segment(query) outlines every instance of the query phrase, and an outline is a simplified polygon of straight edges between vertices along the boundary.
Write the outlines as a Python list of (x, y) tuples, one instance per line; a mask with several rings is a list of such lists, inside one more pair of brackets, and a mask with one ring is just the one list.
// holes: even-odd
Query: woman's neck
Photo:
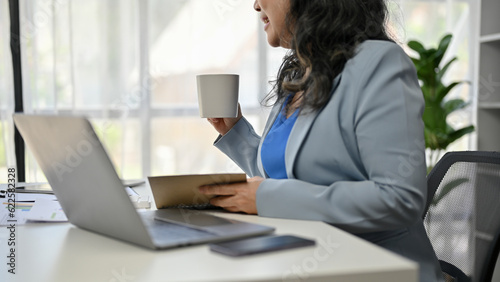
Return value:
[(291, 99), (291, 100), (286, 108), (287, 108), (286, 113), (286, 117), (288, 118), (293, 115), (294, 112), (300, 107), (302, 100), (304, 92), (305, 91), (300, 91), (296, 93), (295, 93)]

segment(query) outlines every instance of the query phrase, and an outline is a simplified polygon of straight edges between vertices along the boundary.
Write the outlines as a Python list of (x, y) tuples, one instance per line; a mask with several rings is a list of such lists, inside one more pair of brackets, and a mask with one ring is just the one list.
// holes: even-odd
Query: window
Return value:
[[(395, 17), (394, 26), (403, 28), (397, 29), (399, 40), (404, 43), (416, 39), (428, 47), (432, 46), (436, 47), (442, 37), (447, 33), (453, 33), (453, 39), (443, 60), (444, 63), (455, 56), (459, 59), (452, 64), (444, 79), (447, 84), (453, 81), (473, 81), (474, 63), (474, 38), (476, 31), (471, 19), (472, 15), (471, 5), (468, 0), (403, 1), (392, 2), (393, 13)], [(460, 128), (474, 123), (473, 117), (474, 113), (474, 98), (472, 94), (474, 88), (471, 84), (464, 83), (452, 90), (446, 99), (459, 98), (471, 102), (471, 107), (453, 113), (448, 116), (448, 122), (455, 128)], [(447, 148), (451, 151), (471, 149), (475, 147), (475, 134), (468, 134), (453, 143)], [(413, 50), (406, 48), (409, 54), (413, 55)]]
[[(258, 47), (264, 43), (258, 29), (258, 18), (250, 1), (162, 0), (140, 1), (131, 0), (109, 1), (21, 1), (21, 20), (24, 43), (23, 56), (25, 111), (29, 113), (56, 113), (88, 116), (106, 147), (121, 177), (129, 179), (152, 175), (240, 170), (211, 144), (217, 135), (207, 121), (199, 117), (197, 105), (196, 74), (226, 72), (240, 74), (240, 100), (245, 113), (259, 130), (267, 115), (260, 105), (257, 93), (269, 91), (265, 82), (260, 82), (259, 71), (265, 64), (262, 54), (267, 50)], [(29, 152), (27, 158), (27, 181), (46, 181)]]
[[(21, 31), (24, 101), (25, 113), (84, 115), (90, 118), (122, 178), (131, 179), (142, 178), (152, 175), (241, 171), (229, 159), (211, 145), (217, 134), (208, 123), (198, 115), (195, 75), (202, 73), (240, 73), (240, 100), (244, 114), (252, 122), (258, 133), (262, 131), (269, 109), (261, 107), (259, 102), (270, 89), (269, 82), (278, 70), (285, 51), (268, 47), (266, 37), (257, 14), (253, 9), (253, 1), (226, 0), (21, 0)], [(469, 4), (465, 1), (390, 1), (393, 18), (392, 26), (401, 44), (410, 39), (417, 39), (432, 45), (446, 32), (452, 32), (456, 35), (450, 54), (458, 54), (459, 62), (453, 66), (450, 80), (470, 79)], [(8, 38), (9, 30), (8, 0), (0, 0), (0, 119), (0, 183), (7, 179), (6, 168), (15, 166), (11, 115), (13, 111), (13, 99), (12, 70)], [(44, 177), (27, 149), (27, 181), (45, 181)], [(470, 113), (465, 112), (454, 118), (457, 122), (470, 123)], [(463, 85), (456, 95), (469, 96), (469, 86)], [(466, 139), (460, 146), (469, 146)]]
[(15, 162), (14, 149), (14, 131), (11, 116), (11, 114), (14, 110), (14, 95), (12, 62), (9, 38), (10, 30), (10, 26), (9, 5), (7, 0), (0, 0), (0, 84), (0, 183), (4, 183), (7, 182), (7, 166), (14, 167)]

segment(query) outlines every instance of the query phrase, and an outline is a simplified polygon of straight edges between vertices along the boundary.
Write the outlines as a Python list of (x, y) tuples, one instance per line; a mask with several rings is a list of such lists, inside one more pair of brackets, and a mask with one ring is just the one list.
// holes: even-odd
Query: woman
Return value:
[(421, 281), (440, 281), (442, 278), (438, 263), (423, 226), (422, 215), (426, 198), (426, 170), (422, 115), (424, 102), (413, 64), (400, 47), (389, 39), (385, 29), (387, 12), (384, 0), (256, 0), (253, 8), (260, 13), (270, 46), (290, 49), (279, 71), (274, 89), (267, 101), (276, 99), (262, 137), (258, 136), (240, 111), (238, 118), (208, 119), (220, 134), (214, 145), (232, 159), (251, 177), (247, 183), (212, 187), (200, 187), (202, 193), (220, 195), (210, 200), (212, 204), (234, 212), (243, 212), (262, 216), (323, 221), (416, 261), (420, 264)]

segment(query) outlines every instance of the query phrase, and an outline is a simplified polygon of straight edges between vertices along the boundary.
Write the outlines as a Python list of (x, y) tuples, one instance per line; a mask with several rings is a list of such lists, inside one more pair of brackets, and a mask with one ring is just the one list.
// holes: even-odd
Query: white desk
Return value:
[(317, 246), (237, 258), (228, 257), (211, 252), (206, 245), (188, 247), (171, 250), (154, 251), (99, 235), (80, 229), (68, 223), (52, 224), (42, 224), (32, 223), (22, 226), (17, 226), (16, 241), (16, 275), (8, 274), (6, 265), (8, 252), (7, 240), (10, 233), (4, 225), (0, 229), (0, 281), (139, 281), (280, 281), (285, 280), (298, 281), (304, 279), (312, 281), (369, 281), (373, 282), (402, 281), (417, 282), (417, 264), (321, 222), (276, 219), (221, 212), (220, 216), (276, 227), (276, 234), (292, 234), (315, 239)]

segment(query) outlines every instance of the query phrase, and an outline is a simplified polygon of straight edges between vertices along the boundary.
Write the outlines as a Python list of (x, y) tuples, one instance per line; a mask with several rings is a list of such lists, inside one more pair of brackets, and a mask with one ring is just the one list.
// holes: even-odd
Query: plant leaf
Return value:
[(415, 40), (412, 40), (407, 43), (408, 47), (412, 49), (421, 55), (422, 53), (426, 51), (425, 47), (419, 42)]
[(426, 127), (433, 132), (442, 132), (442, 133), (446, 132), (446, 114), (441, 104), (433, 101), (426, 101), (426, 106), (423, 113), (422, 118)]
[(425, 101), (425, 108), (422, 117), (424, 124), (424, 128), (425, 146), (433, 151), (446, 149), (449, 144), (466, 134), (475, 130), (473, 126), (466, 127), (459, 130), (454, 130), (447, 122), (447, 115), (454, 111), (463, 108), (469, 104), (459, 99), (456, 99), (444, 102), (446, 96), (458, 85), (467, 81), (456, 81), (448, 85), (444, 85), (442, 79), (451, 66), (458, 58), (455, 57), (446, 62), (442, 68), (438, 67), (452, 40), (452, 34), (446, 34), (440, 41), (438, 47), (426, 49), (423, 44), (415, 40), (409, 41), (408, 46), (419, 54), (420, 58), (411, 58), (416, 68), (421, 90)]
[(465, 127), (458, 130), (453, 131), (448, 134), (448, 144), (450, 144), (463, 136), (474, 131), (475, 129), (476, 128), (472, 125)]
[(437, 74), (437, 80), (442, 80), (442, 79), (449, 68), (453, 62), (454, 62), (459, 59), (456, 56), (449, 61), (441, 68)]
[(435, 60), (438, 65), (439, 65), (450, 44), (452, 39), (452, 35), (450, 34), (446, 34), (441, 40), (437, 49), (436, 54)]
[(429, 148), (433, 150), (439, 149), (439, 143), (436, 135), (430, 130), (426, 127), (424, 129), (424, 136), (425, 140), (426, 148)]
[(413, 63), (417, 69), (418, 71), (419, 65), (420, 60), (416, 58), (410, 57)]
[(452, 89), (460, 84), (465, 83), (465, 81), (459, 81), (451, 83), (447, 86), (445, 86), (441, 84), (436, 91), (436, 101), (442, 101), (446, 96)]
[(469, 179), (467, 178), (459, 178), (451, 181), (445, 184), (440, 191), (433, 199), (431, 204), (432, 206), (436, 206), (440, 201), (454, 189), (460, 185), (469, 181)]
[(451, 99), (453, 100), (449, 100), (444, 103), (443, 107), (445, 111), (445, 115), (447, 116), (451, 113), (457, 110), (462, 109), (469, 105), (470, 104), (461, 99)]

